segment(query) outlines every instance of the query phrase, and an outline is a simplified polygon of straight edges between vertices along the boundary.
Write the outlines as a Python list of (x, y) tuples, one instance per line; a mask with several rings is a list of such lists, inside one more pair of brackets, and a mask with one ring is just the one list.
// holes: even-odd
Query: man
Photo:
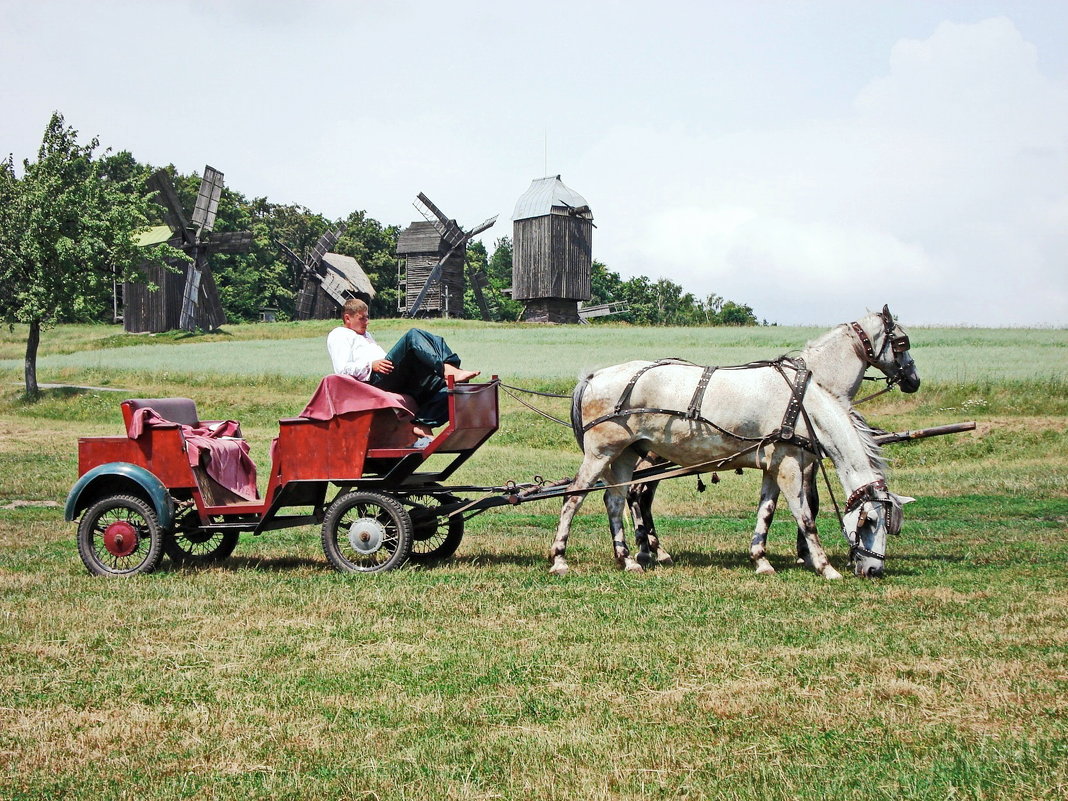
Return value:
[(342, 324), (328, 334), (327, 347), (335, 374), (348, 375), (387, 391), (406, 394), (414, 398), (419, 409), (415, 418), (417, 434), (429, 436), (432, 428), (448, 421), (447, 377), (452, 377), (456, 383), (467, 382), (480, 372), (460, 369), (460, 357), (451, 350), (443, 338), (419, 329), (410, 329), (386, 354), (368, 331), (369, 313), (366, 303), (358, 299), (349, 299), (343, 307)]

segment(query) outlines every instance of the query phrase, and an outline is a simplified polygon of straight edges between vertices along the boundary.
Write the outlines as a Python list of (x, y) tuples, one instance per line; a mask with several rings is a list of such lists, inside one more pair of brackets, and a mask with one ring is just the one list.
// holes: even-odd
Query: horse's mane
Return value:
[(867, 423), (861, 414), (855, 408), (849, 407), (849, 418), (860, 438), (872, 468), (885, 477), (888, 471), (888, 464), (881, 448), (874, 438), (876, 433)]
[(810, 358), (819, 353), (833, 341), (840, 337), (846, 324), (839, 324), (806, 343), (801, 349), (800, 353), (803, 358)]

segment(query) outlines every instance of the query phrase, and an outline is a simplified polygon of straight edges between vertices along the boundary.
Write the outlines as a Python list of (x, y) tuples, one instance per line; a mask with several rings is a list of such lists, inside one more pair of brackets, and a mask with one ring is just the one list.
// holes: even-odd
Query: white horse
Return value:
[[(809, 384), (802, 413), (789, 416), (786, 409), (799, 399), (792, 386), (804, 371), (789, 361), (711, 370), (692, 365), (633, 362), (601, 370), (582, 381), (573, 394), (573, 422), (581, 437), (585, 459), (569, 489), (575, 492), (564, 502), (557, 533), (550, 555), (554, 575), (567, 572), (565, 553), (571, 522), (586, 492), (602, 477), (606, 483), (605, 500), (617, 562), (627, 570), (643, 570), (626, 549), (622, 519), (626, 493), (622, 485), (629, 481), (642, 454), (650, 452), (676, 464), (707, 469), (755, 468), (764, 471), (764, 485), (784, 494), (800, 530), (804, 532), (809, 565), (826, 579), (842, 577), (830, 564), (819, 541), (809, 500), (811, 482), (821, 449), (830, 456), (848, 496), (844, 525), (851, 542), (855, 574), (874, 577), (882, 574), (886, 537), (894, 503), (882, 477), (885, 465), (870, 430), (850, 412), (849, 404), (816, 384)], [(691, 398), (691, 408), (685, 413), (679, 407), (681, 398)], [(880, 351), (895, 347), (885, 341)]]
[[(839, 325), (807, 344), (798, 355), (812, 373), (813, 380), (845, 404), (850, 405), (858, 392), (868, 368), (873, 367), (885, 375), (889, 386), (898, 385), (905, 394), (919, 390), (920, 380), (910, 349), (908, 334), (894, 319), (886, 305), (881, 311), (870, 313), (857, 321)], [(658, 481), (632, 485), (628, 490), (627, 502), (632, 514), (638, 551), (637, 560), (645, 568), (655, 561), (661, 564), (671, 564), (671, 558), (657, 535), (651, 511), (651, 507)], [(766, 557), (767, 536), (777, 505), (778, 496), (777, 485), (766, 475), (762, 488), (757, 524), (750, 548), (750, 556), (758, 573), (769, 574), (776, 572)], [(815, 476), (806, 476), (806, 483), (810, 490), (809, 503), (814, 516), (819, 508)], [(809, 562), (804, 531), (799, 528), (797, 538), (798, 557), (801, 562)], [(911, 499), (893, 495), (896, 511)], [(640, 462), (637, 469), (664, 461)], [(899, 514), (895, 519), (898, 528), (901, 523)]]

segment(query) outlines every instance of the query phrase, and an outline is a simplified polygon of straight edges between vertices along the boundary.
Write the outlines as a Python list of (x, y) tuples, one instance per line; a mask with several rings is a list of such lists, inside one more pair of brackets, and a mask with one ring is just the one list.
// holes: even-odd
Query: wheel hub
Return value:
[(365, 555), (373, 554), (380, 549), (385, 538), (386, 532), (385, 527), (377, 520), (373, 518), (360, 518), (350, 523), (348, 531), (348, 539), (351, 546), (356, 552)]
[(139, 543), (139, 538), (137, 530), (130, 522), (122, 520), (111, 523), (104, 530), (103, 540), (106, 550), (112, 555), (118, 557), (127, 557), (136, 551)]

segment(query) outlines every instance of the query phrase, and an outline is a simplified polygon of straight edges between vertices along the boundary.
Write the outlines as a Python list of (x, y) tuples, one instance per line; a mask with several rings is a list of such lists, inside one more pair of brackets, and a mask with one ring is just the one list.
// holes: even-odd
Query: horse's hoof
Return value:
[(624, 566), (624, 572), (644, 573), (645, 571), (644, 567), (640, 564), (632, 559), (628, 559)]
[(549, 575), (562, 576), (568, 572), (568, 564), (561, 562), (555, 562), (551, 567), (549, 571)]
[(824, 579), (831, 580), (840, 580), (844, 577), (833, 567), (829, 565), (823, 569), (821, 574)]
[(762, 559), (756, 564), (755, 571), (759, 575), (772, 575), (776, 573), (775, 568), (766, 559)]
[(658, 555), (657, 560), (657, 565), (668, 567), (674, 564), (672, 557), (666, 553), (661, 554), (663, 555)]
[(651, 566), (653, 562), (653, 556), (647, 551), (639, 551), (635, 558), (638, 564), (645, 568), (647, 568)]

